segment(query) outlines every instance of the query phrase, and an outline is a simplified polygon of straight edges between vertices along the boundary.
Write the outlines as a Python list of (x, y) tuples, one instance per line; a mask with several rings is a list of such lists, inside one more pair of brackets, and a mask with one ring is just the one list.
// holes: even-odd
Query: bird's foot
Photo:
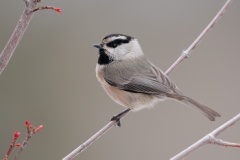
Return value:
[(121, 123), (120, 120), (123, 116), (124, 115), (130, 111), (132, 109), (127, 108), (129, 109), (127, 109), (120, 113), (115, 116), (114, 115), (111, 119), (111, 121), (115, 121), (117, 126), (121, 127)]

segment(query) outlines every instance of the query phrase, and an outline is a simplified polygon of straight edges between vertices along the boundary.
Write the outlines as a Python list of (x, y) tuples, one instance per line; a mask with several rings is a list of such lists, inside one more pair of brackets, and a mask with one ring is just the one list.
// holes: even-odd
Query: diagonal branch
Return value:
[[(198, 45), (204, 36), (205, 36), (221, 17), (225, 12), (227, 8), (232, 0), (228, 0), (224, 5), (213, 19), (203, 31), (197, 38), (188, 48), (188, 49), (184, 51), (180, 57), (174, 63), (165, 73), (167, 75), (169, 75), (185, 58), (189, 57), (190, 54), (197, 45), (197, 43)], [(118, 121), (111, 121), (100, 130), (85, 142), (78, 147), (70, 153), (70, 154), (63, 158), (63, 160), (71, 160), (83, 151), (89, 146), (93, 143), (105, 133), (109, 130), (114, 126), (118, 124)], [(129, 112), (130, 110), (127, 111), (127, 109), (123, 111), (124, 113), (120, 118), (120, 119), (126, 116)]]
[(19, 20), (17, 25), (16, 25), (15, 29), (12, 34), (10, 38), (5, 47), (0, 55), (0, 76), (6, 67), (10, 60), (13, 54), (21, 39), (27, 28), (30, 21), (33, 16), (35, 11), (40, 10), (47, 9), (51, 9), (57, 12), (61, 12), (61, 10), (62, 9), (49, 6), (45, 7), (40, 7), (36, 8), (37, 4), (42, 1), (40, 0), (23, 0), (25, 3), (25, 8)]
[(28, 0), (30, 1), (24, 0), (26, 6), (23, 12), (15, 29), (5, 47), (0, 55), (0, 76), (1, 74), (7, 65), (16, 48), (20, 41), (23, 35), (26, 30), (31, 19), (33, 15), (33, 13), (32, 11), (36, 6), (38, 2), (34, 0)]
[(212, 20), (202, 32), (194, 41), (187, 49), (182, 52), (182, 54), (165, 73), (167, 75), (173, 71), (184, 59), (188, 58), (193, 50), (207, 34), (213, 27), (218, 21), (225, 12), (229, 6), (232, 1), (233, 0), (227, 0), (227, 1), (223, 6)]
[(182, 159), (202, 146), (206, 144), (215, 144), (227, 147), (240, 147), (240, 144), (228, 142), (215, 138), (215, 136), (219, 135), (221, 133), (239, 121), (240, 121), (240, 114), (238, 114), (238, 115), (234, 117), (221, 126), (216, 129), (210, 133), (205, 136), (201, 139), (184, 150), (173, 157), (172, 156), (171, 160), (180, 160)]

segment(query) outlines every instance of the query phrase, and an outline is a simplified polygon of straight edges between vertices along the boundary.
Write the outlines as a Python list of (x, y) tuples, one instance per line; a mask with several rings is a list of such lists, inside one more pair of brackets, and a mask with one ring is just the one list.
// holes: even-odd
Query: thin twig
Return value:
[(111, 121), (101, 129), (95, 134), (86, 141), (83, 143), (69, 154), (65, 157), (64, 156), (63, 160), (70, 160), (72, 159), (82, 152), (89, 146), (99, 138), (110, 129), (115, 125), (115, 121)]
[(36, 11), (48, 9), (53, 10), (57, 12), (61, 13), (61, 9), (59, 8), (58, 8), (51, 6), (42, 6), (38, 7), (32, 10), (32, 12), (36, 12)]
[(25, 123), (27, 131), (26, 139), (24, 140), (20, 148), (14, 158), (14, 160), (17, 160), (18, 159), (20, 155), (23, 151), (27, 145), (29, 141), (32, 137), (33, 135), (41, 131), (43, 127), (43, 125), (39, 125), (38, 127), (33, 126), (29, 121), (26, 121)]
[(28, 142), (32, 136), (34, 134), (32, 133), (28, 133), (26, 138), (23, 142), (20, 148), (14, 158), (14, 160), (17, 160), (24, 149), (28, 143)]
[(23, 0), (25, 3), (25, 8), (19, 20), (17, 25), (16, 25), (15, 29), (12, 34), (10, 38), (5, 47), (0, 55), (0, 76), (4, 70), (9, 62), (12, 56), (22, 37), (26, 30), (35, 11), (46, 9), (51, 9), (55, 11), (60, 13), (61, 11), (61, 9), (50, 6), (38, 7), (36, 9), (37, 4), (42, 1), (40, 0)]
[(6, 155), (5, 155), (3, 160), (8, 160), (8, 158), (12, 152), (13, 148), (15, 147), (19, 147), (20, 145), (21, 144), (16, 144), (17, 141), (20, 136), (20, 132), (16, 131), (15, 130), (12, 142), (8, 150)]
[[(73, 151), (65, 157), (64, 156), (63, 160), (70, 160), (72, 159), (82, 152), (89, 146), (104, 134), (114, 126), (116, 125), (116, 121), (111, 121), (101, 129), (95, 134), (86, 141), (83, 143)], [(127, 109), (120, 113), (125, 113), (123, 114), (122, 114), (120, 118), (122, 118), (131, 110)]]
[(215, 137), (211, 137), (214, 138), (208, 143), (213, 144), (215, 144), (226, 147), (233, 147), (240, 148), (240, 143), (234, 143), (222, 140), (223, 139), (219, 139)]
[(240, 114), (238, 114), (238, 115), (234, 117), (221, 126), (216, 129), (210, 133), (205, 136), (201, 139), (184, 150), (173, 157), (172, 156), (171, 160), (180, 160), (182, 159), (202, 146), (206, 144), (215, 144), (223, 146), (234, 147), (239, 147), (240, 145), (240, 144), (228, 142), (215, 138), (215, 136), (219, 135), (221, 133), (239, 121), (240, 121)]
[(217, 22), (225, 12), (232, 1), (233, 0), (227, 0), (227, 1), (223, 6), (212, 20), (202, 32), (188, 48), (182, 52), (182, 54), (173, 64), (165, 73), (167, 75), (179, 65), (184, 59), (188, 58), (193, 50), (200, 42)]
[[(167, 75), (169, 75), (185, 58), (189, 57), (189, 56), (192, 51), (202, 39), (216, 23), (221, 17), (221, 14), (222, 16), (229, 5), (231, 1), (232, 0), (228, 0), (213, 19), (203, 31), (197, 38), (188, 48), (188, 49), (183, 52), (182, 54), (177, 60), (165, 73)], [(63, 160), (70, 160), (77, 156), (80, 153), (94, 142), (114, 126), (116, 125), (116, 121), (110, 121), (110, 122), (94, 135), (81, 145), (70, 153), (70, 154), (63, 158)], [(122, 116), (122, 118), (127, 115), (128, 112)]]

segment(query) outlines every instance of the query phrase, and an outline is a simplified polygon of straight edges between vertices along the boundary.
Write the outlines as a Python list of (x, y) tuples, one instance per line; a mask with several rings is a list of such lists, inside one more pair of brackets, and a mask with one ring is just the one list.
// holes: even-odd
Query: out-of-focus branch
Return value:
[(27, 28), (28, 25), (34, 13), (33, 14), (32, 10), (35, 9), (38, 2), (39, 1), (33, 0), (24, 0), (26, 6), (23, 12), (15, 29), (5, 47), (2, 52), (0, 56), (0, 76), (1, 74), (7, 65), (16, 48), (22, 37)]
[(32, 136), (38, 132), (42, 131), (43, 125), (41, 125), (37, 127), (33, 126), (29, 121), (26, 121), (25, 123), (27, 131), (27, 135), (25, 140), (24, 140), (22, 144), (18, 143), (16, 143), (18, 139), (20, 136), (20, 132), (17, 131), (15, 132), (14, 133), (13, 139), (11, 144), (6, 154), (3, 159), (4, 160), (8, 160), (9, 157), (12, 152), (13, 148), (16, 147), (20, 147), (20, 148), (14, 158), (14, 160), (17, 160), (22, 152), (25, 148), (29, 141)]
[[(174, 63), (165, 73), (167, 75), (168, 75), (186, 58), (187, 58), (192, 51), (202, 39), (205, 36), (221, 17), (222, 16), (232, 0), (228, 0), (224, 5), (213, 19), (203, 31), (197, 38), (188, 48), (188, 49), (183, 52), (182, 54)], [(105, 133), (118, 123), (117, 121), (111, 121), (100, 130), (90, 138), (78, 147), (65, 157), (64, 156), (63, 160), (70, 160), (77, 156), (79, 154), (89, 146), (93, 143)], [(125, 113), (121, 115), (120, 119), (126, 116), (129, 111), (131, 111), (127, 109), (123, 111)]]
[(14, 52), (22, 37), (25, 32), (32, 17), (35, 11), (40, 10), (47, 9), (51, 9), (57, 12), (61, 12), (60, 8), (51, 7), (51, 6), (40, 7), (36, 7), (39, 2), (41, 2), (41, 0), (22, 0), (26, 3), (25, 8), (19, 20), (17, 25), (5, 47), (0, 55), (0, 76), (1, 74), (7, 65), (11, 58)]
[(14, 134), (12, 142), (6, 154), (3, 159), (4, 160), (8, 160), (9, 157), (12, 152), (12, 151), (14, 147), (18, 147), (22, 145), (20, 144), (16, 144), (17, 141), (21, 134), (19, 133), (21, 132), (15, 131)]
[(227, 122), (210, 133), (205, 136), (201, 139), (184, 150), (178, 154), (171, 158), (171, 160), (180, 160), (184, 158), (191, 153), (198, 149), (202, 146), (206, 144), (216, 144), (221, 146), (230, 147), (236, 147), (240, 148), (240, 144), (238, 143), (233, 143), (221, 140), (221, 139), (216, 138), (217, 134), (218, 135), (239, 121), (240, 121), (240, 114), (238, 114), (238, 115), (234, 117)]
[(40, 11), (40, 10), (44, 10), (48, 9), (53, 10), (57, 12), (61, 13), (61, 9), (59, 8), (58, 8), (51, 6), (41, 6), (39, 7), (34, 9), (33, 12)]
[(43, 129), (43, 125), (39, 125), (38, 127), (33, 126), (29, 121), (26, 121), (25, 123), (27, 131), (26, 139), (24, 140), (20, 148), (14, 158), (14, 160), (17, 160), (18, 159), (20, 155), (26, 147), (29, 142), (29, 141), (32, 137), (32, 136), (38, 132), (39, 132)]

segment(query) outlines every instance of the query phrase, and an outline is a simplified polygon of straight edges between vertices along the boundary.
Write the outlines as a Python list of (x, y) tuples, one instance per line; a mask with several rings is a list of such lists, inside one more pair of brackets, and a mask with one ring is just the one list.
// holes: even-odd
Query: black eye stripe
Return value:
[(111, 42), (107, 43), (107, 46), (113, 48), (115, 48), (120, 45), (124, 43), (129, 43), (130, 39), (131, 38), (126, 38), (128, 39), (117, 39)]

